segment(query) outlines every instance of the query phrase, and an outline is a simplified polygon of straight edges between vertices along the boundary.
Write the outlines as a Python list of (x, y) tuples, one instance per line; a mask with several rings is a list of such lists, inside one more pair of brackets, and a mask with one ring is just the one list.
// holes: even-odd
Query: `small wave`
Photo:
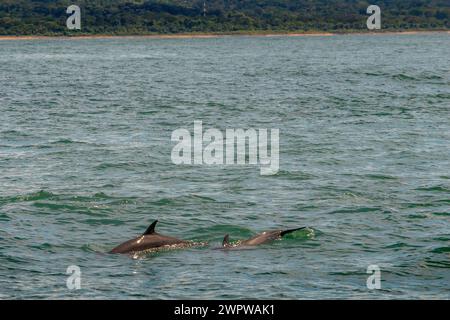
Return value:
[(93, 198), (94, 196), (94, 198), (103, 199), (109, 199), (113, 198), (109, 196), (102, 192), (101, 192), (94, 194)]
[(438, 94), (432, 94), (428, 96), (431, 98), (435, 98), (439, 99), (446, 100), (450, 99), (450, 94), (440, 93), (436, 93)]
[(312, 239), (316, 237), (316, 230), (312, 229), (314, 228), (307, 227), (306, 228), (290, 233), (284, 236), (283, 239), (290, 240), (297, 240)]
[(439, 241), (443, 241), (447, 242), (445, 241), (450, 241), (450, 237), (445, 237), (439, 236), (441, 237), (435, 237), (431, 240)]
[(95, 170), (104, 171), (111, 169), (120, 169), (129, 170), (146, 169), (149, 167), (149, 163), (145, 162), (129, 161), (125, 162), (106, 162), (95, 166)]
[(196, 194), (189, 194), (191, 195), (169, 198), (162, 198), (155, 201), (150, 202), (150, 204), (158, 206), (172, 206), (170, 205), (176, 206), (184, 204), (189, 204), (191, 205), (197, 203), (201, 203), (216, 202), (218, 201), (213, 198)]
[(408, 218), (413, 219), (426, 219), (427, 217), (426, 215), (420, 214), (411, 214), (407, 216)]
[(450, 247), (446, 246), (448, 247), (440, 247), (436, 248), (431, 251), (433, 253), (439, 253), (437, 254), (444, 253), (450, 253)]
[(100, 144), (81, 141), (77, 141), (69, 139), (61, 139), (59, 140), (42, 142), (30, 143), (23, 144), (17, 145), (1, 145), (4, 147), (17, 148), (24, 149), (22, 148), (43, 149), (51, 149), (58, 146), (62, 146), (67, 147), (67, 146), (72, 144), (77, 145), (82, 145), (101, 146), (105, 146), (101, 144)]
[(288, 180), (310, 180), (314, 178), (315, 176), (311, 174), (305, 172), (297, 171), (280, 170), (277, 174), (272, 177), (280, 177), (285, 178)]
[[(132, 204), (136, 203), (136, 198), (132, 197), (116, 197), (110, 196), (104, 193), (95, 193), (93, 196), (57, 194), (48, 191), (42, 190), (37, 192), (23, 195), (4, 197), (0, 198), (0, 205), (12, 204), (14, 203), (29, 202), (31, 206), (45, 210), (39, 210), (39, 214), (49, 214), (58, 211), (68, 211), (95, 216), (104, 216), (111, 213), (113, 206), (120, 206)], [(0, 220), (3, 218), (1, 215)]]
[(29, 246), (31, 248), (50, 253), (54, 253), (56, 252), (54, 246), (52, 244), (48, 243), (43, 243), (39, 244), (36, 244)]
[(56, 146), (60, 146), (79, 145), (84, 145), (98, 147), (105, 147), (108, 145), (106, 144), (100, 143), (92, 141), (87, 141), (75, 140), (68, 138), (64, 138), (56, 140), (52, 141), (47, 142), (49, 143), (39, 145), (36, 147), (45, 148), (50, 148)]
[(416, 245), (412, 245), (402, 242), (398, 242), (396, 243), (395, 243), (388, 245), (383, 248), (388, 249), (395, 249), (395, 251), (402, 250), (400, 249), (407, 248), (414, 248), (421, 247)]
[(327, 274), (334, 276), (361, 276), (367, 274), (363, 271), (359, 270), (354, 270), (356, 271), (338, 271), (330, 272)]
[(124, 168), (129, 168), (135, 165), (134, 164), (133, 162), (119, 162), (117, 163), (103, 163), (95, 167), (96, 170), (117, 169)]
[(397, 180), (397, 177), (391, 176), (392, 175), (375, 174), (370, 174), (366, 175), (366, 177), (371, 179), (378, 180)]
[(197, 199), (201, 199), (203, 201), (212, 202), (216, 202), (216, 200), (210, 197), (200, 195), (196, 194), (191, 194), (190, 197), (197, 198)]
[(83, 251), (89, 253), (99, 253), (101, 254), (106, 252), (107, 250), (107, 249), (100, 246), (96, 244), (86, 244), (81, 247), (82, 252)]
[(438, 216), (450, 216), (450, 212), (434, 212), (431, 214)]
[(446, 186), (438, 185), (437, 186), (423, 187), (416, 188), (415, 190), (420, 191), (441, 192), (443, 192), (450, 193), (450, 188)]
[(154, 110), (149, 110), (145, 111), (139, 111), (135, 113), (138, 115), (151, 115), (156, 114), (160, 111)]
[(0, 198), (0, 204), (5, 204), (9, 203), (22, 202), (35, 201), (42, 200), (51, 199), (55, 196), (53, 193), (42, 190), (37, 192), (24, 195), (5, 197)]
[(115, 219), (108, 219), (104, 218), (98, 219), (91, 219), (93, 218), (89, 219), (81, 220), (78, 222), (93, 226), (112, 225), (117, 226), (126, 224), (121, 220)]
[(446, 260), (443, 261), (439, 260), (430, 259), (426, 259), (426, 265), (430, 267), (439, 268), (450, 268), (450, 261)]
[(404, 203), (403, 205), (407, 208), (424, 208), (435, 207), (436, 205), (436, 204), (424, 202), (425, 203), (420, 203), (414, 202), (412, 203)]
[(330, 214), (336, 214), (359, 213), (365, 213), (374, 212), (382, 210), (382, 208), (378, 207), (361, 207), (357, 208), (352, 208), (346, 209), (346, 208), (335, 210), (328, 213)]
[[(382, 77), (384, 77), (388, 75), (387, 73), (379, 72), (364, 72), (363, 74), (367, 76)], [(355, 72), (354, 73), (359, 75), (361, 74), (360, 70), (355, 70)]]
[(12, 129), (14, 130), (9, 130), (1, 131), (0, 133), (1, 135), (10, 136), (14, 138), (19, 137), (29, 137), (33, 136), (27, 133), (22, 131), (16, 130)]
[(418, 80), (418, 79), (412, 76), (407, 75), (402, 73), (398, 74), (397, 74), (390, 76), (394, 79), (402, 81), (414, 81)]
[(66, 144), (79, 143), (81, 142), (77, 142), (67, 138), (65, 139), (61, 139), (54, 141), (51, 142), (51, 144)]
[(46, 202), (37, 202), (33, 204), (33, 205), (38, 208), (46, 208), (52, 210), (62, 210), (75, 211), (79, 209), (80, 209), (80, 207), (72, 205), (67, 204), (63, 204)]
[(424, 81), (431, 81), (429, 82), (432, 83), (440, 83), (438, 82), (431, 82), (433, 80), (437, 81), (445, 79), (442, 76), (434, 74), (426, 73), (419, 74), (414, 76), (403, 73), (398, 73), (400, 74), (395, 74), (391, 76), (391, 78), (396, 80), (403, 81), (409, 81), (413, 82)]
[(420, 77), (423, 79), (430, 80), (439, 80), (443, 79), (443, 77), (438, 75), (432, 74), (424, 74)]

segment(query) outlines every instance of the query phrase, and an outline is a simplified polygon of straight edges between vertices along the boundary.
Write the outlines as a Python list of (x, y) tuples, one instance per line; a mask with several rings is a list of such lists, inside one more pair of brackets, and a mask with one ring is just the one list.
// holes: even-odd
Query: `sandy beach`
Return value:
[(67, 40), (100, 39), (130, 39), (137, 38), (160, 39), (196, 39), (217, 38), (235, 36), (243, 36), (266, 37), (289, 36), (293, 37), (308, 36), (332, 36), (337, 34), (331, 33), (272, 33), (268, 34), (260, 33), (231, 33), (229, 34), (171, 34), (149, 35), (90, 35), (68, 36), (0, 36), (0, 41), (17, 40), (42, 40), (63, 39)]
[(0, 36), (0, 41), (31, 40), (72, 40), (95, 39), (128, 39), (137, 38), (160, 39), (190, 39), (215, 38), (235, 36), (269, 37), (318, 37), (331, 36), (354, 35), (407, 35), (422, 34), (445, 33), (450, 34), (450, 30), (417, 30), (415, 31), (400, 31), (350, 32), (338, 32), (334, 33), (330, 32), (317, 32), (295, 33), (225, 33), (221, 34), (209, 33), (177, 34), (140, 35), (85, 35), (63, 36)]

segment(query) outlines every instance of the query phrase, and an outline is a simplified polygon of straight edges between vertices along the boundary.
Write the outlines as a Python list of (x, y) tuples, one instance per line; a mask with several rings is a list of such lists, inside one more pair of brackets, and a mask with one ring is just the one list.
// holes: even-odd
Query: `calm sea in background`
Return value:
[[(231, 37), (204, 39), (112, 39), (1, 41), (0, 51), (0, 299), (103, 298), (109, 299), (242, 298), (306, 299), (339, 298), (450, 298), (450, 36), (446, 34), (309, 37)], [(262, 177), (258, 166), (192, 166), (171, 164), (171, 131), (182, 127), (193, 131), (193, 120), (202, 120), (204, 128), (280, 128), (280, 171), (275, 175)], [(154, 219), (159, 219), (158, 232), (180, 238), (210, 242), (210, 247), (164, 252), (133, 259), (126, 256), (106, 254), (112, 247), (143, 232)], [(249, 250), (228, 251), (216, 250), (226, 232), (233, 239), (243, 239), (263, 230), (308, 226), (280, 241)], [(367, 290), (367, 266), (378, 265), (381, 269), (382, 290)], [(68, 265), (81, 267), (81, 290), (71, 291), (66, 287)]]

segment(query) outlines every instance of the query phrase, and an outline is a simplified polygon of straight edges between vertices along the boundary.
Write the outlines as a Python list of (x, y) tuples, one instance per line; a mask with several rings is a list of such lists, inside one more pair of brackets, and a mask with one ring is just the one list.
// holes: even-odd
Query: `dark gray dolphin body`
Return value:
[(223, 248), (227, 248), (248, 247), (255, 246), (267, 243), (272, 241), (281, 239), (285, 235), (306, 228), (305, 226), (300, 228), (293, 229), (287, 230), (280, 230), (266, 231), (255, 236), (249, 239), (245, 240), (238, 241), (234, 243), (230, 243), (228, 234), (225, 236), (222, 244)]
[(173, 237), (162, 235), (155, 232), (155, 227), (158, 221), (156, 220), (151, 224), (143, 234), (135, 238), (125, 242), (116, 247), (109, 252), (112, 253), (121, 253), (119, 254), (133, 253), (145, 251), (156, 251), (159, 249), (172, 249), (190, 247), (196, 245), (201, 245), (191, 241), (187, 241), (178, 239)]

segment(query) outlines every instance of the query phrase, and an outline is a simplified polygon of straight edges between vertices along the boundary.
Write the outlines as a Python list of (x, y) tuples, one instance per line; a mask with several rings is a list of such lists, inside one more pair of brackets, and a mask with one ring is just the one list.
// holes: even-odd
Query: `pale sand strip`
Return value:
[(450, 31), (433, 30), (425, 31), (417, 30), (419, 31), (409, 31), (365, 32), (332, 33), (324, 32), (296, 33), (241, 33), (219, 34), (208, 33), (202, 34), (196, 34), (150, 35), (91, 35), (69, 36), (0, 36), (0, 41), (15, 40), (71, 40), (94, 39), (138, 39), (142, 38), (155, 39), (193, 39), (230, 37), (239, 36), (264, 37), (312, 37), (331, 36), (354, 35), (405, 35), (428, 34), (438, 33), (442, 34), (450, 34)]

